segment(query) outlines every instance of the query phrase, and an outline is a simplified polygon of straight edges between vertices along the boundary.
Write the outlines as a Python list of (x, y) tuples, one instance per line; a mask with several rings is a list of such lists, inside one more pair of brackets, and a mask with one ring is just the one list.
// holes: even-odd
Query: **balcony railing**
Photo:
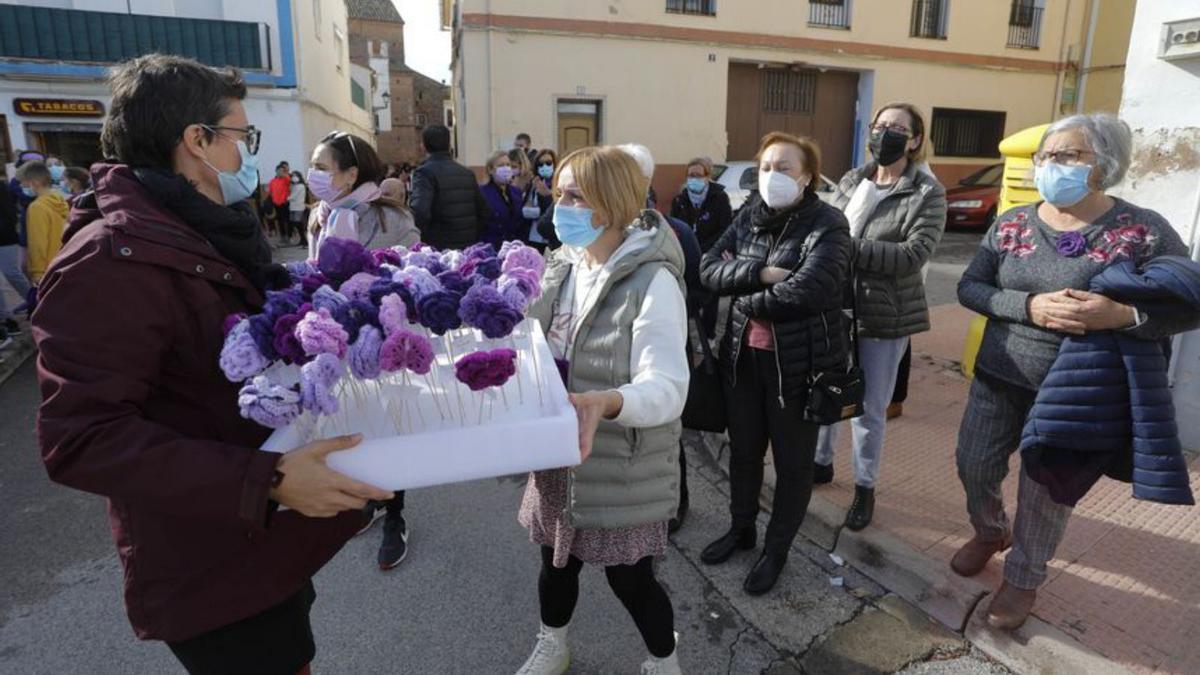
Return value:
[(915, 37), (937, 39), (945, 39), (945, 0), (913, 0), (910, 32), (910, 36)]
[(141, 55), (157, 52), (190, 57), (212, 66), (233, 66), (245, 69), (270, 69), (266, 24), (243, 22), (57, 9), (1, 4), (0, 9), (0, 58), (97, 63), (114, 63)]
[(815, 27), (850, 29), (850, 9), (846, 0), (810, 0), (808, 24)]
[(666, 11), (672, 13), (692, 14), (697, 15), (712, 16), (716, 16), (716, 0), (666, 0)]
[(1042, 20), (1043, 8), (1025, 2), (1015, 1), (1011, 7), (1009, 23), (1007, 46), (1016, 48), (1031, 49), (1038, 49), (1040, 45), (1040, 31)]

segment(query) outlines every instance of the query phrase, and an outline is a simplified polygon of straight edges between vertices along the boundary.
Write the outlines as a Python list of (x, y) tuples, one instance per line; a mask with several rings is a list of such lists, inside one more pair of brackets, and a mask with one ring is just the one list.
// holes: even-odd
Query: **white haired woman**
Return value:
[(1194, 317), (1165, 314), (1146, 315), (1130, 306), (1085, 290), (1094, 276), (1110, 264), (1131, 260), (1139, 266), (1161, 255), (1187, 256), (1187, 249), (1178, 235), (1160, 215), (1104, 193), (1122, 180), (1130, 163), (1131, 137), (1128, 125), (1110, 114), (1074, 115), (1054, 123), (1046, 131), (1034, 156), (1035, 182), (1043, 201), (1014, 208), (998, 217), (958, 285), (959, 302), (989, 318), (958, 439), (956, 459), (974, 535), (954, 556), (950, 565), (959, 575), (972, 576), (981, 571), (993, 555), (1011, 546), (1004, 566), (1004, 582), (988, 607), (987, 622), (994, 627), (1012, 630), (1023, 624), (1035, 603), (1037, 588), (1045, 581), (1047, 565), (1063, 536), (1072, 508), (1052, 499), (1048, 488), (1030, 477), (1026, 466), (1021, 472), (1015, 520), (1010, 529), (1002, 502), (1001, 484), (1008, 471), (1009, 456), (1017, 447), (1027, 415), (1065, 336), (1121, 329), (1146, 340), (1158, 340), (1194, 327)]

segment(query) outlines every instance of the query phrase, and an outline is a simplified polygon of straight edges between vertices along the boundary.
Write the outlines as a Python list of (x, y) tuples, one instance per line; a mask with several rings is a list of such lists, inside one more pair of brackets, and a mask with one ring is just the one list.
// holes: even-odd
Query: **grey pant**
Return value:
[[(21, 254), (20, 247), (16, 244), (7, 246), (0, 246), (0, 273), (23, 300), (27, 295), (31, 287), (30, 283), (21, 269)], [(11, 317), (9, 310), (2, 291), (0, 291), (0, 322)]]
[[(960, 428), (956, 455), (958, 474), (965, 490), (970, 521), (978, 538), (987, 542), (1006, 538), (1010, 531), (1002, 500), (1001, 485), (1007, 474), (1010, 455), (1017, 449), (1025, 420), (1036, 396), (1035, 392), (1011, 385), (977, 372), (971, 387), (967, 405)], [(1017, 509), (1012, 536), (1012, 548), (1005, 563), (1004, 578), (1009, 584), (1023, 589), (1035, 589), (1045, 581), (1047, 562), (1052, 559), (1064, 533), (1072, 508), (1053, 502), (1046, 488), (1021, 471), (1018, 490)]]

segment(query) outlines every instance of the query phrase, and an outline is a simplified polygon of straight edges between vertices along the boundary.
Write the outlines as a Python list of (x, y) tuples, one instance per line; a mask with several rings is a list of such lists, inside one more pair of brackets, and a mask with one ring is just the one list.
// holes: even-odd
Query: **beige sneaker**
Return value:
[(683, 675), (678, 662), (677, 654), (678, 640), (679, 634), (675, 633), (676, 650), (672, 654), (667, 657), (661, 658), (650, 656), (642, 663), (640, 671), (641, 675)]
[(536, 643), (532, 653), (522, 667), (517, 671), (516, 675), (563, 675), (568, 669), (570, 662), (570, 652), (566, 641), (567, 631), (567, 625), (560, 628), (552, 628), (542, 624), (539, 630)]

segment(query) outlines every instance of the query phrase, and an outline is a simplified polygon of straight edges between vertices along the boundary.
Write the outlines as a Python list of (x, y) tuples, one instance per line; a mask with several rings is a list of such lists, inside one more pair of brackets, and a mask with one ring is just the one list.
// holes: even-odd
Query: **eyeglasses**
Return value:
[(1065, 149), (1056, 151), (1044, 151), (1038, 152), (1033, 155), (1033, 161), (1036, 166), (1043, 166), (1048, 161), (1065, 166), (1076, 166), (1084, 164), (1083, 157), (1086, 155), (1096, 155), (1092, 151), (1076, 149)]
[(872, 132), (885, 132), (889, 130), (895, 131), (907, 135), (911, 135), (912, 131), (906, 126), (901, 124), (881, 123), (872, 123), (869, 128)]
[[(201, 124), (200, 126), (215, 134), (220, 135), (226, 138), (231, 138), (219, 132), (224, 131), (229, 131), (244, 134), (248, 152), (252, 155), (256, 155), (260, 147), (262, 132), (253, 125), (242, 127), (213, 126), (205, 124)], [(235, 141), (240, 139), (230, 139)]]
[(350, 147), (353, 156), (355, 161), (355, 165), (359, 166), (359, 159), (354, 141), (354, 136), (348, 132), (340, 131), (333, 131), (325, 137), (322, 141), (323, 144), (346, 138)]

